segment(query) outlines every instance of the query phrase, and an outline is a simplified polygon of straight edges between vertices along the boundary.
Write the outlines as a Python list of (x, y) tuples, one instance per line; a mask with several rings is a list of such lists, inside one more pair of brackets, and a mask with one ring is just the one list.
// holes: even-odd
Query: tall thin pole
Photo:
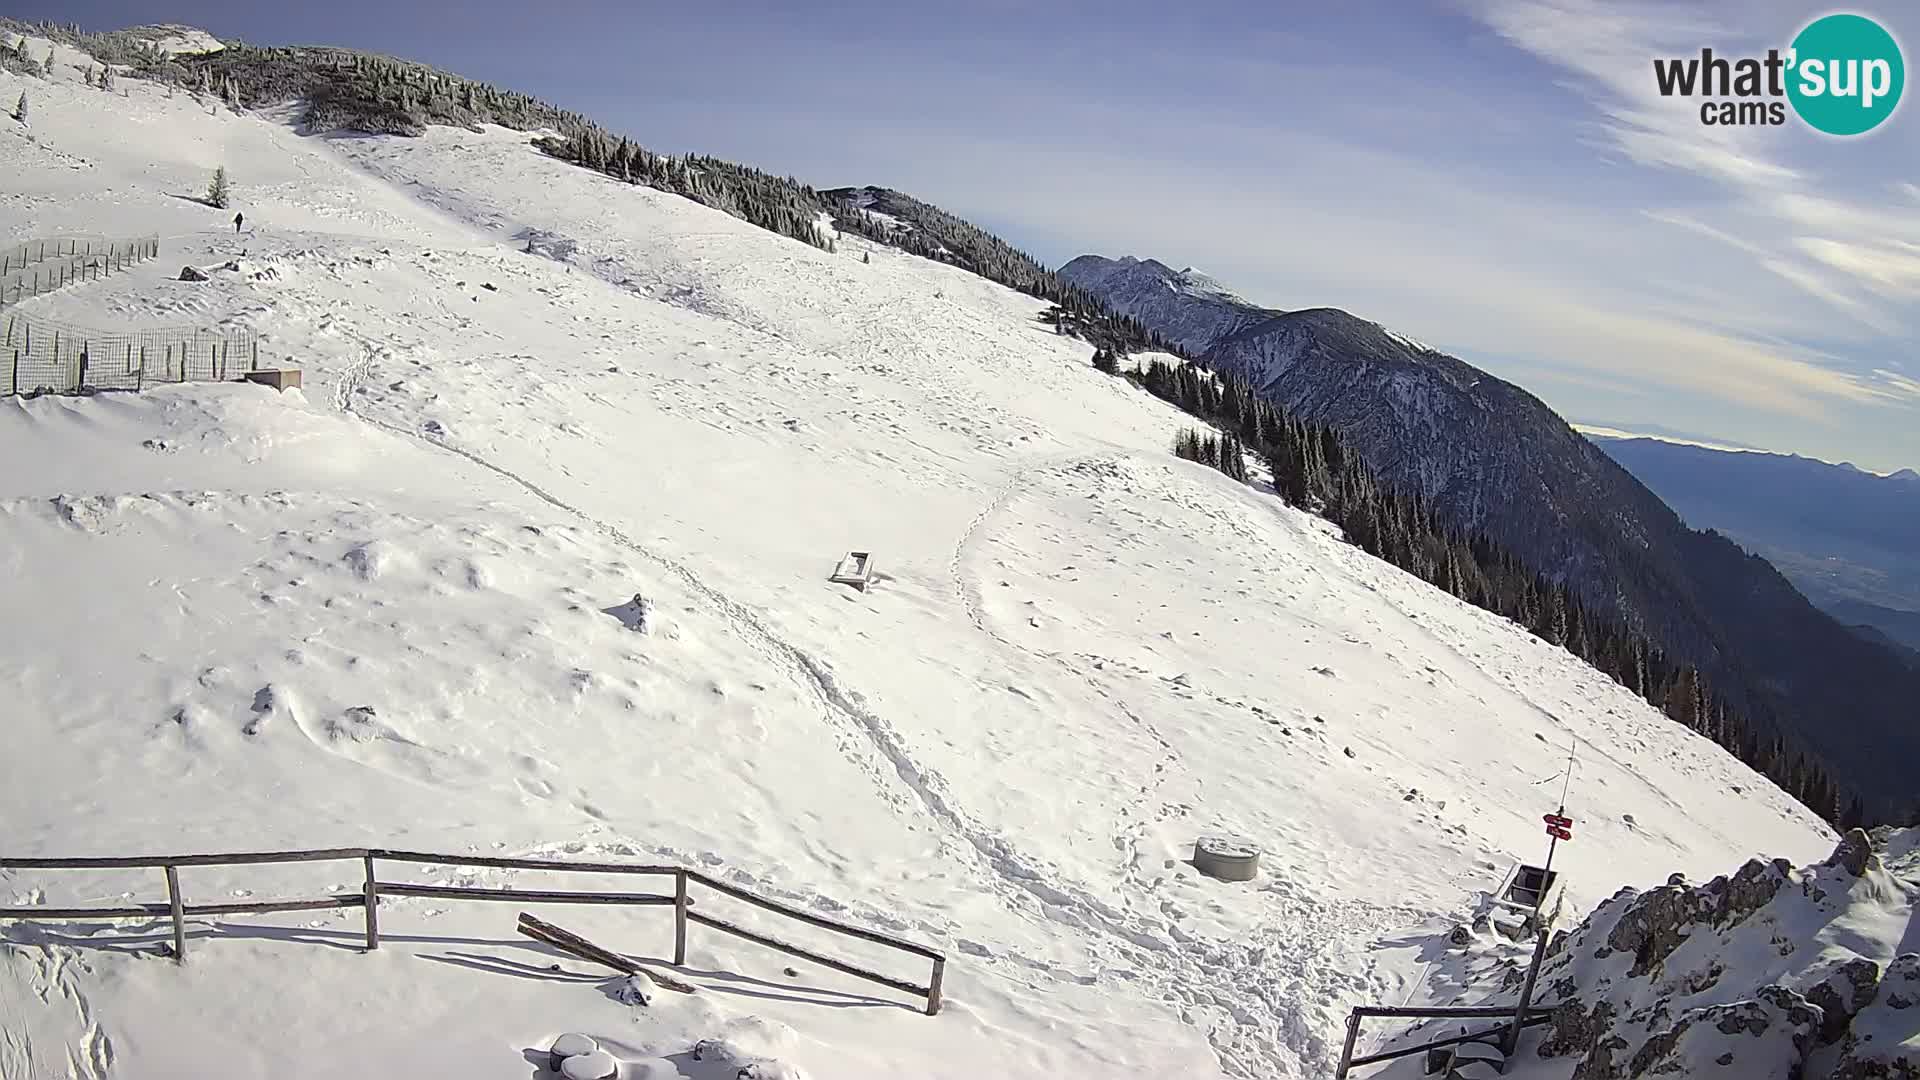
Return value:
[[(1534, 927), (1537, 936), (1533, 954), (1511, 1024), (1502, 1039), (1501, 1048), (1503, 1054), (1510, 1056), (1515, 1052), (1523, 1025), (1531, 1006), (1531, 1000), (1548, 943), (1547, 928), (1541, 924), (1539, 916), (1551, 879), (1552, 865), (1559, 838), (1558, 834), (1550, 832), (1549, 852), (1543, 867), (1530, 924)], [(1567, 798), (1574, 769), (1577, 741), (1570, 741), (1569, 756), (1562, 796), (1555, 816), (1564, 818)]]
[[(1557, 849), (1558, 836), (1550, 833), (1550, 844), (1539, 888), (1536, 892), (1536, 900), (1533, 913), (1534, 923), (1538, 924), (1539, 911), (1545, 899), (1554, 856)], [(1563, 792), (1555, 815), (1564, 817), (1567, 797), (1570, 790), (1571, 777), (1575, 767), (1575, 756), (1577, 743), (1570, 741), (1569, 759), (1563, 786)]]

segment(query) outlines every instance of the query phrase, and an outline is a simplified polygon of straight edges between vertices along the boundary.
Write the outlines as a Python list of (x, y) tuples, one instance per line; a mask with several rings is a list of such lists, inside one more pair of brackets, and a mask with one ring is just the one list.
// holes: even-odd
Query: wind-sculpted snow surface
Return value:
[[(1571, 742), (1582, 840), (1561, 855), (1576, 899), (1591, 905), (1619, 883), (1764, 857), (1813, 858), (1832, 836), (1779, 791), (1570, 657), (1361, 554), (1316, 519), (1166, 452), (1185, 418), (1089, 365), (1091, 349), (1040, 324), (1041, 303), (954, 269), (845, 236), (829, 254), (679, 199), (555, 162), (514, 132), (430, 129), (420, 139), (301, 137), (292, 112), (238, 115), (130, 79), (108, 97), (63, 70), (35, 88), (34, 151), (0, 181), (0, 232), (159, 230), (169, 261), (219, 267), (202, 283), (168, 280), (165, 262), (29, 303), (65, 323), (244, 325), (263, 334), (262, 358), (303, 368), (305, 392), (234, 385), (0, 402), (0, 462), (0, 527), (0, 670), (8, 728), (0, 769), (1, 855), (71, 855), (358, 845), (683, 863), (806, 909), (923, 941), (947, 952), (946, 1008), (932, 1020), (902, 997), (695, 926), (685, 975), (700, 992), (637, 998), (614, 979), (515, 935), (510, 906), (386, 898), (380, 951), (362, 956), (358, 913), (189, 920), (187, 965), (163, 962), (166, 923), (15, 924), (0, 930), (0, 1077), (208, 1074), (328, 1078), (365, 1070), (524, 1078), (559, 1033), (589, 1033), (634, 1076), (988, 1077), (1322, 1077), (1351, 1004), (1405, 998), (1436, 936), (1519, 856), (1532, 856)], [(358, 894), (358, 863), (182, 871), (189, 899)], [(0, 871), (0, 901), (61, 906), (164, 897), (157, 873)], [(699, 909), (916, 982), (924, 962), (766, 917), (715, 893)], [(548, 912), (597, 942), (657, 960), (673, 940), (659, 909)], [(631, 882), (398, 864), (381, 873), (426, 884), (608, 889)], [(1187, 864), (1197, 835), (1246, 834), (1266, 849), (1255, 882), (1215, 883)], [(187, 199), (225, 163), (250, 232)], [(848, 550), (874, 553), (868, 592), (827, 580)]]

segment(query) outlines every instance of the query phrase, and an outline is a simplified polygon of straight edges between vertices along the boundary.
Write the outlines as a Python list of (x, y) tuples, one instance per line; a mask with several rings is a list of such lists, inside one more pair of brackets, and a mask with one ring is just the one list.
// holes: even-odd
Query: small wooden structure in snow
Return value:
[[(1529, 864), (1516, 863), (1509, 871), (1493, 895), (1493, 925), (1506, 934), (1506, 925), (1512, 925), (1520, 933), (1507, 936), (1531, 936), (1531, 932), (1543, 932), (1551, 928), (1559, 918), (1563, 899), (1563, 881), (1560, 872)], [(1514, 915), (1520, 916), (1517, 925), (1511, 921)], [(1510, 913), (1507, 919), (1500, 918), (1503, 913)]]
[(1206, 836), (1196, 841), (1193, 859), (1194, 866), (1208, 876), (1225, 881), (1248, 881), (1258, 876), (1260, 848), (1247, 839), (1229, 836)]
[(850, 551), (839, 563), (830, 578), (832, 582), (854, 586), (863, 592), (867, 591), (872, 575), (872, 561), (870, 552)]

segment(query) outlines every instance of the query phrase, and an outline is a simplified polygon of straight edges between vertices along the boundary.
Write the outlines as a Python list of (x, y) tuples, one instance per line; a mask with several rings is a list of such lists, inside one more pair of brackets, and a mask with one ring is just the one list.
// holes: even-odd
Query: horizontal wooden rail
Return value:
[(80, 920), (96, 918), (109, 919), (120, 919), (169, 916), (171, 909), (168, 904), (145, 904), (120, 907), (82, 907), (74, 908), (20, 907), (0, 908), (0, 919), (13, 920)]
[(590, 862), (577, 862), (523, 858), (460, 855), (454, 856), (387, 849), (369, 849), (354, 855), (369, 854), (376, 858), (441, 865), (474, 866), (517, 869), (668, 876), (679, 874), (680, 868), (675, 866)]
[(671, 895), (592, 892), (470, 888), (376, 881), (373, 886), (378, 894), (432, 898), (535, 903), (623, 905), (628, 906), (673, 906), (677, 899)]
[[(72, 908), (20, 907), (0, 908), (0, 920), (59, 920), (165, 918), (172, 914), (171, 904), (158, 903), (111, 907), (84, 907)], [(356, 894), (325, 898), (255, 901), (215, 904), (183, 905), (181, 911), (185, 916), (204, 915), (252, 914), (352, 908), (363, 907), (364, 898)]]
[(22, 869), (154, 868), (215, 865), (247, 865), (361, 859), (369, 852), (363, 848), (339, 848), (278, 852), (234, 853), (210, 855), (61, 858), (0, 858), (0, 868)]
[(944, 955), (926, 946), (878, 932), (855, 927), (820, 916), (765, 898), (741, 888), (717, 880), (696, 870), (688, 870), (688, 878), (747, 903), (789, 918), (831, 931), (937, 961), (944, 960)]
[(744, 928), (729, 922), (690, 910), (686, 916), (691, 921), (787, 954), (801, 958), (849, 975), (921, 997), (928, 996), (932, 988), (883, 975), (836, 960), (804, 948)]

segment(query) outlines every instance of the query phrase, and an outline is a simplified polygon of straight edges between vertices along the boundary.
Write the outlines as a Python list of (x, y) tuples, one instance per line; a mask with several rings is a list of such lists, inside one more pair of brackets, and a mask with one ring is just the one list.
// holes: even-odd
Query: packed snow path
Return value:
[[(639, 1013), (542, 971), (490, 912), (408, 900), (382, 916), (394, 949), (354, 955), (352, 921), (223, 923), (185, 969), (91, 944), (93, 927), (6, 948), (0, 1014), (6, 1080), (96, 1059), (141, 1076), (221, 1055), (294, 1075), (337, 1076), (345, 1032), (362, 1032), (351, 1058), (472, 1075), (525, 1076), (521, 1051), (562, 1030), (589, 1030), (634, 1063), (663, 1061), (722, 1031), (821, 1077), (1317, 1076), (1350, 1004), (1405, 996), (1424, 947), (1514, 857), (1529, 854), (1570, 734), (1581, 740), (1582, 841), (1563, 854), (1577, 902), (1762, 852), (1804, 859), (1831, 846), (1822, 828), (1752, 773), (1566, 656), (1351, 549), (1320, 522), (1164, 451), (1185, 419), (1087, 364), (1091, 349), (1037, 323), (1040, 304), (961, 272), (843, 237), (832, 254), (541, 157), (517, 133), (434, 130), (421, 139), (300, 137), (287, 114), (237, 115), (129, 79), (110, 97), (64, 73), (34, 88), (35, 141), (0, 130), (24, 168), (0, 182), (0, 221), (10, 233), (158, 228), (184, 262), (240, 265), (201, 284), (170, 281), (163, 262), (30, 306), (52, 318), (249, 326), (306, 372), (307, 394), (186, 386), (145, 395), (0, 403), (0, 460), (37, 462), (0, 487), (5, 609), (35, 613), (0, 630), (0, 670), (22, 718), (0, 793), (10, 852), (42, 854), (378, 843), (695, 861), (797, 904), (935, 941), (951, 953), (947, 1010), (932, 1022), (816, 971), (786, 976), (777, 957), (696, 934), (692, 961), (707, 991)], [(27, 950), (63, 949), (82, 1012), (13, 1020)], [(1239, 832), (1266, 845), (1265, 874), (1245, 886), (1208, 882), (1185, 865), (1194, 837)], [(137, 887), (107, 875), (0, 875), (0, 893), (81, 903)], [(228, 165), (251, 232), (169, 193), (200, 190), (215, 163)], [(586, 928), (642, 952), (665, 931), (649, 913), (595, 912)], [(881, 578), (863, 595), (825, 580), (847, 549), (874, 550)], [(644, 636), (606, 613), (639, 591), (656, 605)], [(271, 884), (206, 873), (189, 890), (265, 893)]]

